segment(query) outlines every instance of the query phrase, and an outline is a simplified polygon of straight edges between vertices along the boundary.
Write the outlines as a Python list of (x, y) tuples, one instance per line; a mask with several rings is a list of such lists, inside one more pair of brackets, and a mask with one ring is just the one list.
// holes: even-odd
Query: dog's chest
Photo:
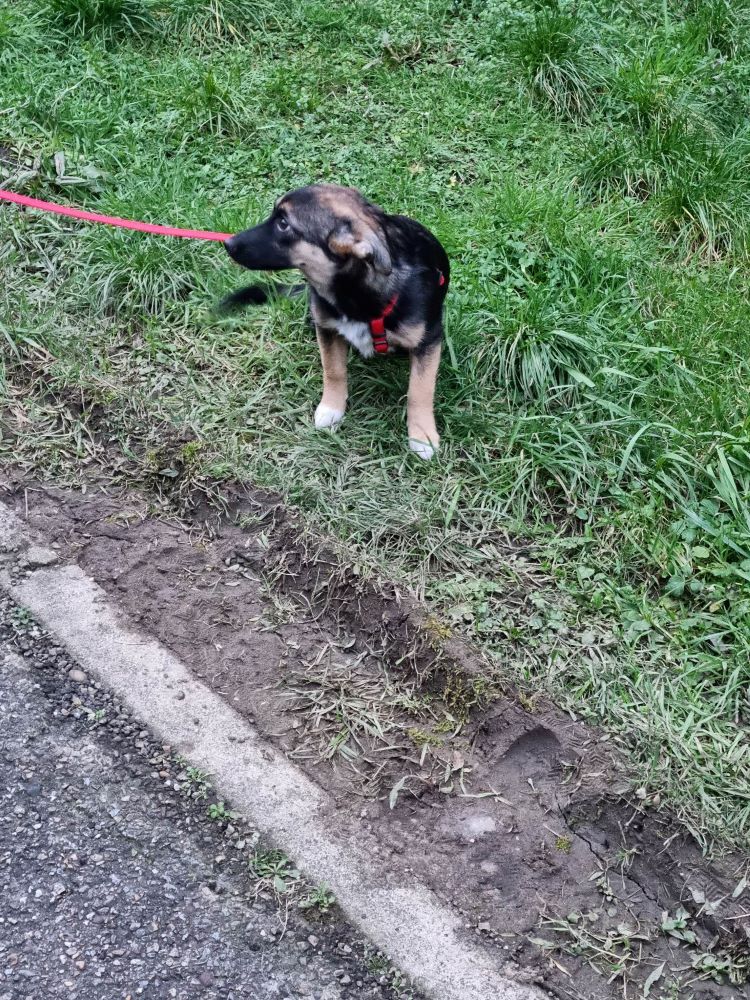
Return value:
[(368, 323), (350, 320), (344, 316), (331, 321), (330, 325), (356, 349), (363, 357), (368, 358), (373, 356), (374, 352), (371, 333)]

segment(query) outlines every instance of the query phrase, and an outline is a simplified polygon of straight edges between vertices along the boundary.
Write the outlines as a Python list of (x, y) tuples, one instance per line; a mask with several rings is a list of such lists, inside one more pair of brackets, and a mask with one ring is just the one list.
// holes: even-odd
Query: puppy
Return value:
[[(323, 372), (323, 394), (315, 413), (315, 427), (334, 429), (344, 417), (347, 401), (347, 356), (351, 345), (365, 358), (405, 352), (410, 356), (410, 374), (407, 401), (407, 429), (410, 448), (422, 459), (432, 459), (440, 443), (434, 417), (434, 395), (443, 335), (443, 304), (449, 287), (450, 271), (448, 257), (438, 240), (422, 225), (406, 216), (388, 215), (354, 189), (331, 185), (310, 185), (281, 196), (268, 220), (227, 240), (224, 245), (232, 259), (247, 269), (272, 271), (299, 268), (308, 284), (309, 307), (319, 346)], [(226, 304), (243, 305), (265, 301), (266, 294), (256, 285), (231, 295)]]

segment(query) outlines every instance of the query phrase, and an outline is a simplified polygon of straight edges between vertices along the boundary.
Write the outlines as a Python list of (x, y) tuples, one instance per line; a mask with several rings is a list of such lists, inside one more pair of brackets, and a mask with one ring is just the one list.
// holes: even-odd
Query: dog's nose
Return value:
[(223, 242), (224, 247), (230, 256), (234, 256), (234, 253), (236, 249), (236, 236), (232, 236)]

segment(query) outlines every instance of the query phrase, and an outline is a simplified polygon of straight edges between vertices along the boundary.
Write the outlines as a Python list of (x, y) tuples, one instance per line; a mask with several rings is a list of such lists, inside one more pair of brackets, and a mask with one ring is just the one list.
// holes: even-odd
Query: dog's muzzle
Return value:
[(271, 222), (267, 221), (253, 228), (235, 234), (224, 242), (224, 247), (231, 258), (242, 267), (252, 270), (281, 270), (293, 266), (290, 257), (289, 247), (280, 244)]

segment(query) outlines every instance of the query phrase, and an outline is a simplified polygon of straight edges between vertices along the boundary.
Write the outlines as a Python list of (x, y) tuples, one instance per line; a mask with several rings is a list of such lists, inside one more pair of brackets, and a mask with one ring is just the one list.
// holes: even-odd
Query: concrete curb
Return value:
[(14, 561), (25, 553), (29, 575), (14, 583), (5, 569), (0, 570), (0, 585), (52, 632), (82, 666), (112, 690), (145, 725), (211, 776), (215, 788), (271, 842), (288, 853), (311, 880), (329, 885), (347, 918), (427, 994), (441, 1000), (539, 1000), (544, 995), (535, 988), (510, 979), (495, 956), (468, 938), (456, 916), (425, 886), (416, 881), (408, 885), (396, 881), (385, 862), (330, 821), (334, 811), (327, 795), (274, 749), (263, 742), (250, 725), (158, 643), (132, 630), (111, 605), (101, 588), (76, 566), (48, 567), (55, 554), (30, 544), (21, 521), (0, 503), (0, 551), (10, 552)]

